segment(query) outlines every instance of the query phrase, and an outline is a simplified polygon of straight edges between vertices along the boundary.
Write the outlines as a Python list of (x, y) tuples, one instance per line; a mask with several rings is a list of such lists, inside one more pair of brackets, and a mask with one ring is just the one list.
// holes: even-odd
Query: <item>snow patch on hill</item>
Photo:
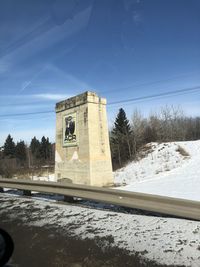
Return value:
[[(155, 143), (147, 144), (152, 148), (152, 152), (147, 154), (147, 156), (138, 161), (134, 161), (129, 164), (125, 167), (115, 172), (115, 183), (121, 183), (128, 184), (132, 183), (136, 181), (141, 181), (150, 179), (158, 175), (163, 172), (167, 172), (175, 168), (182, 166), (189, 158), (189, 157), (184, 156), (179, 152), (179, 148), (183, 146), (182, 142), (178, 142), (176, 143), (160, 143), (162, 144)], [(192, 152), (190, 148), (190, 152), (188, 151), (189, 155)], [(185, 150), (187, 150), (184, 145)]]
[(132, 162), (125, 167), (115, 172), (114, 176), (116, 184), (121, 185), (120, 189), (131, 191), (161, 195), (196, 200), (200, 201), (200, 140), (196, 141), (178, 142), (161, 143), (163, 144), (151, 143), (152, 151), (143, 158), (141, 160)]

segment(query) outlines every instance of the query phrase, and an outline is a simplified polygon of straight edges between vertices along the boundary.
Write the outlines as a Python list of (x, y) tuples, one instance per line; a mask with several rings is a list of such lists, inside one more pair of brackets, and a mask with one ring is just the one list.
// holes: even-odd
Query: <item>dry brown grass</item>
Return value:
[(184, 148), (179, 145), (177, 149), (175, 150), (178, 152), (183, 156), (185, 157), (189, 157), (190, 155)]
[(148, 154), (152, 153), (153, 151), (152, 144), (150, 143), (147, 144), (141, 147), (137, 154), (137, 159), (139, 160), (148, 156)]

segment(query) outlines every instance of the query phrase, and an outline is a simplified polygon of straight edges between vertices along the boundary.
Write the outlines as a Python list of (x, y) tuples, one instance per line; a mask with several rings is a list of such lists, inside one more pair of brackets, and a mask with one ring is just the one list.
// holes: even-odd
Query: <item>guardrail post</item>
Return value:
[(65, 202), (74, 203), (75, 202), (73, 197), (69, 196), (64, 196), (64, 200)]
[(29, 190), (23, 190), (23, 195), (26, 196), (31, 196), (31, 191)]

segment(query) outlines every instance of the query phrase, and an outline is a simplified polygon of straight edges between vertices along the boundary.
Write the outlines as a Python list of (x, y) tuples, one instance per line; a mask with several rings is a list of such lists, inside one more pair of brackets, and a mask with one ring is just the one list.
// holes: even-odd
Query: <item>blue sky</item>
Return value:
[[(101, 97), (106, 97), (109, 103), (117, 101), (170, 91), (200, 86), (200, 1), (196, 0), (94, 0), (50, 0), (46, 1), (42, 0), (0, 0), (0, 146), (4, 143), (6, 136), (10, 133), (16, 141), (22, 139), (29, 143), (33, 136), (40, 138), (44, 135), (54, 141), (55, 131), (55, 116), (54, 112), (55, 102), (88, 90), (96, 91)], [(107, 107), (110, 126), (111, 125), (119, 108), (124, 107), (130, 119), (134, 109), (138, 107), (145, 116), (152, 111), (157, 110), (164, 105), (181, 105), (187, 114), (193, 116), (200, 116), (199, 102), (200, 98), (200, 89), (189, 94), (166, 97), (137, 102), (112, 105)], [(15, 116), (18, 114), (51, 111), (53, 112), (22, 116)]]

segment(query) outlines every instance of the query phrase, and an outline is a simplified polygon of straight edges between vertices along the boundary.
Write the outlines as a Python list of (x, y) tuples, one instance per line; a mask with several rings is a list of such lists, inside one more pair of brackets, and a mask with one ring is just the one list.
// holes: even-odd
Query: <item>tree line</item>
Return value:
[[(130, 120), (129, 120), (123, 108), (120, 108), (110, 132), (110, 142), (113, 170), (122, 167), (130, 161), (138, 158), (138, 156), (147, 143), (154, 142), (161, 142), (184, 141), (200, 139), (200, 117), (192, 117), (186, 116), (181, 108), (172, 106), (165, 106), (157, 113), (151, 113), (148, 117), (144, 117), (139, 110), (135, 109)], [(55, 161), (55, 144), (50, 143), (49, 139), (43, 136), (40, 141), (36, 137), (32, 138), (30, 145), (26, 145), (24, 141), (21, 140), (15, 144), (11, 135), (8, 135), (5, 142), (2, 150), (0, 153), (0, 176), (6, 168), (9, 169), (16, 167), (21, 168), (40, 167), (44, 165), (54, 165)]]
[(44, 165), (50, 165), (54, 164), (54, 145), (50, 142), (48, 136), (47, 138), (43, 136), (40, 141), (36, 137), (32, 138), (31, 142), (29, 146), (22, 140), (16, 143), (13, 140), (10, 134), (6, 138), (4, 145), (0, 154), (0, 175), (9, 175), (9, 173), (17, 170), (23, 168), (31, 168), (40, 167)]
[(133, 113), (130, 121), (128, 120), (125, 112), (123, 108), (120, 108), (115, 120), (114, 124), (110, 132), (110, 142), (113, 168), (116, 169), (124, 166), (128, 161), (136, 159), (140, 151), (147, 143), (154, 142), (161, 142), (184, 141), (195, 140), (200, 139), (200, 117), (189, 117), (184, 114), (183, 110), (179, 107), (170, 106), (166, 106), (161, 108), (159, 112), (150, 114), (147, 118), (143, 116), (140, 111), (136, 109)]

